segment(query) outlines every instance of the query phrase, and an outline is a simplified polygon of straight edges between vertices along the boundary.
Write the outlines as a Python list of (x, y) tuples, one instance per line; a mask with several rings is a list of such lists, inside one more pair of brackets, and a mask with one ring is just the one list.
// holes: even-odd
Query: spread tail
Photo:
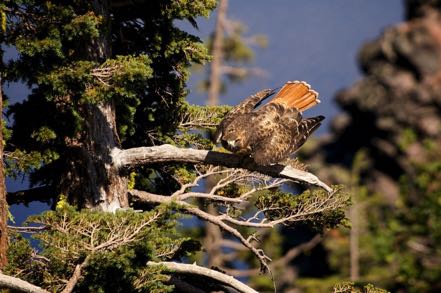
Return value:
[(319, 94), (315, 91), (311, 89), (311, 86), (307, 83), (303, 81), (288, 81), (280, 90), (276, 95), (271, 101), (273, 103), (283, 104), (290, 108), (296, 108), (298, 111), (303, 112), (308, 109), (320, 103), (320, 101), (318, 98)]

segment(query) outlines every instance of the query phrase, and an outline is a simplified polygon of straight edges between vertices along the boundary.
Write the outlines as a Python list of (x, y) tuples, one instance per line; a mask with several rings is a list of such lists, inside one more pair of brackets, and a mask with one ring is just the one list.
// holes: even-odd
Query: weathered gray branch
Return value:
[(38, 233), (42, 231), (47, 229), (47, 227), (45, 226), (39, 226), (35, 227), (31, 226), (28, 227), (24, 226), (12, 226), (8, 225), (8, 229), (15, 232), (24, 233)]
[(173, 272), (187, 274), (191, 274), (203, 276), (210, 278), (228, 286), (240, 292), (247, 293), (256, 293), (258, 292), (237, 280), (233, 277), (222, 273), (218, 271), (213, 270), (193, 264), (185, 264), (173, 262), (155, 262), (149, 261), (146, 265), (153, 266), (162, 266)]
[(6, 275), (0, 273), (0, 288), (5, 288), (20, 292), (39, 293), (49, 293), (49, 292), (41, 288), (23, 280), (18, 278)]
[(131, 167), (159, 163), (180, 162), (206, 164), (245, 169), (274, 177), (285, 178), (295, 181), (308, 183), (322, 188), (331, 193), (333, 189), (323, 182), (316, 176), (308, 172), (296, 169), (292, 167), (278, 164), (269, 166), (262, 166), (255, 164), (251, 158), (229, 153), (223, 153), (214, 151), (200, 150), (188, 148), (180, 148), (167, 144), (149, 147), (141, 147), (122, 150), (115, 148), (112, 152), (113, 161), (116, 166), (121, 168), (126, 167)]

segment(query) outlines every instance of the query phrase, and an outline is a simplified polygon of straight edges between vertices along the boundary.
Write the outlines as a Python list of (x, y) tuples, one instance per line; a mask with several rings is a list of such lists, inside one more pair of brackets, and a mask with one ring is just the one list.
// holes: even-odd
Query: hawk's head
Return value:
[(222, 134), (221, 140), (224, 147), (229, 150), (236, 153), (247, 153), (251, 151), (250, 147), (248, 143), (249, 139), (249, 126), (246, 119), (242, 119), (243, 117), (239, 117), (236, 119), (225, 128)]

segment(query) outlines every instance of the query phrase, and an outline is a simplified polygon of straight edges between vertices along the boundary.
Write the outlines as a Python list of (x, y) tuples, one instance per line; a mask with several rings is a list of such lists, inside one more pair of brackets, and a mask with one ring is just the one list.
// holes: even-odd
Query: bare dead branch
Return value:
[[(281, 186), (290, 179), (282, 178), (273, 179), (265, 175), (247, 170), (215, 167), (211, 165), (196, 170), (198, 175), (191, 180), (187, 179), (188, 183), (181, 183), (181, 187), (170, 196), (160, 195), (137, 190), (130, 190), (129, 192), (133, 200), (145, 203), (165, 204), (172, 203), (182, 212), (193, 215), (208, 223), (216, 226), (236, 238), (242, 245), (256, 256), (260, 262), (262, 271), (270, 271), (269, 263), (271, 260), (259, 246), (258, 241), (254, 233), (261, 229), (268, 229), (280, 224), (288, 224), (303, 220), (310, 220), (315, 218), (318, 214), (344, 207), (347, 200), (345, 196), (337, 195), (338, 190), (328, 193), (319, 192), (320, 195), (307, 197), (291, 208), (279, 204), (277, 197), (274, 201), (270, 198), (261, 197), (254, 203), (247, 200), (256, 192)], [(205, 192), (192, 192), (191, 188), (199, 185), (200, 181), (211, 175), (222, 175), (222, 177)], [(191, 204), (186, 200), (197, 198), (206, 200), (220, 209), (213, 212), (207, 212), (196, 205)], [(245, 186), (245, 190), (241, 189), (240, 194), (224, 194), (224, 188), (233, 184)], [(242, 208), (249, 205), (255, 205), (253, 214)], [(238, 229), (240, 226), (254, 229), (253, 233), (248, 230)]]
[(47, 291), (41, 288), (21, 279), (0, 273), (0, 288), (5, 288), (10, 289), (15, 291), (33, 293), (49, 293), (49, 291)]
[(253, 245), (250, 238), (245, 238), (238, 229), (231, 226), (224, 222), (222, 216), (215, 216), (205, 212), (199, 209), (200, 208), (193, 207), (189, 204), (184, 202), (179, 203), (184, 207), (187, 212), (216, 225), (234, 236), (246, 247), (258, 258), (261, 264), (263, 271), (270, 271), (269, 267), (269, 263), (271, 260), (265, 253), (262, 249), (258, 249), (257, 247)]
[(180, 128), (206, 128), (215, 127), (219, 124), (217, 123), (215, 123), (205, 122), (197, 120), (192, 120), (194, 121), (182, 122), (179, 125)]
[[(242, 197), (238, 198), (226, 197), (215, 193), (222, 188), (234, 182), (235, 183), (239, 184), (246, 181), (249, 182), (262, 181), (265, 177), (257, 173), (252, 173), (245, 170), (237, 169), (222, 169), (218, 167), (209, 166), (203, 174), (198, 171), (199, 175), (191, 182), (186, 184), (181, 184), (181, 188), (172, 194), (171, 197), (176, 200), (184, 201), (190, 198), (200, 198), (207, 199), (214, 201), (236, 203), (243, 203), (247, 197)], [(201, 180), (213, 175), (223, 175), (224, 177), (219, 180), (215, 185), (213, 185), (209, 191), (204, 193), (187, 191), (191, 187), (199, 186)], [(250, 194), (258, 190), (255, 188)]]
[[(269, 264), (271, 260), (262, 250), (258, 248), (254, 234), (247, 235), (237, 227), (252, 228), (256, 230), (272, 228), (277, 225), (284, 224), (291, 224), (295, 222), (314, 219), (319, 214), (344, 207), (347, 201), (347, 195), (339, 195), (335, 192), (325, 193), (321, 196), (313, 196), (306, 198), (304, 202), (300, 202), (293, 208), (281, 207), (277, 202), (265, 201), (260, 202), (253, 213), (241, 213), (240, 205), (250, 205), (248, 198), (255, 192), (280, 186), (288, 179), (271, 179), (263, 175), (245, 170), (233, 169), (220, 169), (216, 167), (209, 167), (189, 183), (185, 184), (176, 192), (170, 196), (166, 196), (135, 190), (130, 191), (132, 198), (145, 203), (175, 203), (181, 211), (195, 216), (222, 229), (239, 240), (241, 244), (252, 252), (259, 260), (264, 271), (269, 271)], [(254, 186), (251, 190), (235, 196), (226, 197), (215, 193), (229, 184), (244, 184), (251, 181)], [(206, 193), (187, 191), (188, 187), (196, 186), (200, 180), (212, 174), (223, 174), (223, 178), (217, 181)], [(209, 213), (198, 207), (187, 202), (190, 198), (203, 198), (214, 204), (223, 207), (214, 213)], [(233, 213), (228, 212), (233, 207)]]
[(11, 231), (22, 233), (38, 233), (42, 231), (47, 229), (47, 227), (46, 226), (30, 227), (16, 226), (12, 226), (8, 225), (8, 229)]
[(197, 112), (195, 113), (191, 112), (187, 112), (183, 114), (180, 118), (179, 127), (180, 129), (191, 128), (213, 128), (217, 126), (219, 122), (211, 122), (219, 115), (215, 112), (205, 111), (200, 111), (202, 112)]
[(191, 198), (203, 198), (208, 199), (212, 201), (230, 202), (233, 203), (240, 203), (244, 202), (244, 200), (239, 198), (233, 198), (216, 195), (209, 194), (205, 193), (195, 192), (189, 192), (180, 197), (181, 200), (185, 200)]
[(116, 148), (112, 150), (112, 155), (113, 161), (116, 166), (121, 168), (138, 166), (159, 163), (180, 162), (206, 164), (229, 167), (230, 168), (241, 168), (267, 175), (273, 177), (286, 178), (298, 182), (302, 182), (314, 185), (322, 188), (331, 193), (333, 189), (318, 179), (318, 177), (308, 172), (296, 169), (292, 167), (279, 164), (268, 166), (262, 166), (255, 164), (252, 158), (240, 156), (235, 154), (224, 153), (212, 151), (191, 149), (192, 148), (178, 148), (171, 145), (165, 144), (160, 146), (134, 148), (123, 150)]
[(240, 292), (245, 293), (258, 293), (255, 290), (240, 282), (233, 277), (222, 273), (218, 271), (213, 270), (194, 264), (185, 264), (173, 262), (155, 262), (149, 261), (146, 265), (153, 266), (162, 266), (169, 270), (173, 272), (185, 274), (191, 274), (208, 277), (216, 281), (226, 285)]

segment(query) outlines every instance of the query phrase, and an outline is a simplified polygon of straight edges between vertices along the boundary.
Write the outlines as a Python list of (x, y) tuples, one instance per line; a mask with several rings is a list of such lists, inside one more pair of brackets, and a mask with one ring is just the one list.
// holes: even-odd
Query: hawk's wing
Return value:
[(257, 145), (253, 152), (254, 161), (260, 165), (268, 165), (277, 163), (285, 159), (303, 145), (307, 139), (321, 124), (321, 121), (325, 118), (322, 116), (319, 116), (299, 121), (298, 122), (297, 126), (293, 127), (290, 125), (284, 124), (282, 119), (281, 123), (274, 123), (270, 131), (272, 135), (268, 136)]
[(260, 91), (255, 94), (250, 96), (244, 100), (239, 104), (232, 109), (224, 118), (218, 126), (215, 133), (214, 138), (216, 143), (218, 143), (222, 137), (223, 131), (237, 116), (252, 112), (261, 102), (273, 94), (274, 94), (275, 90), (273, 89), (267, 89)]
[(309, 136), (321, 125), (321, 121), (326, 117), (320, 115), (320, 116), (305, 119), (300, 122), (298, 127), (294, 129), (293, 128), (291, 147), (290, 153), (294, 152), (302, 146), (306, 141)]

